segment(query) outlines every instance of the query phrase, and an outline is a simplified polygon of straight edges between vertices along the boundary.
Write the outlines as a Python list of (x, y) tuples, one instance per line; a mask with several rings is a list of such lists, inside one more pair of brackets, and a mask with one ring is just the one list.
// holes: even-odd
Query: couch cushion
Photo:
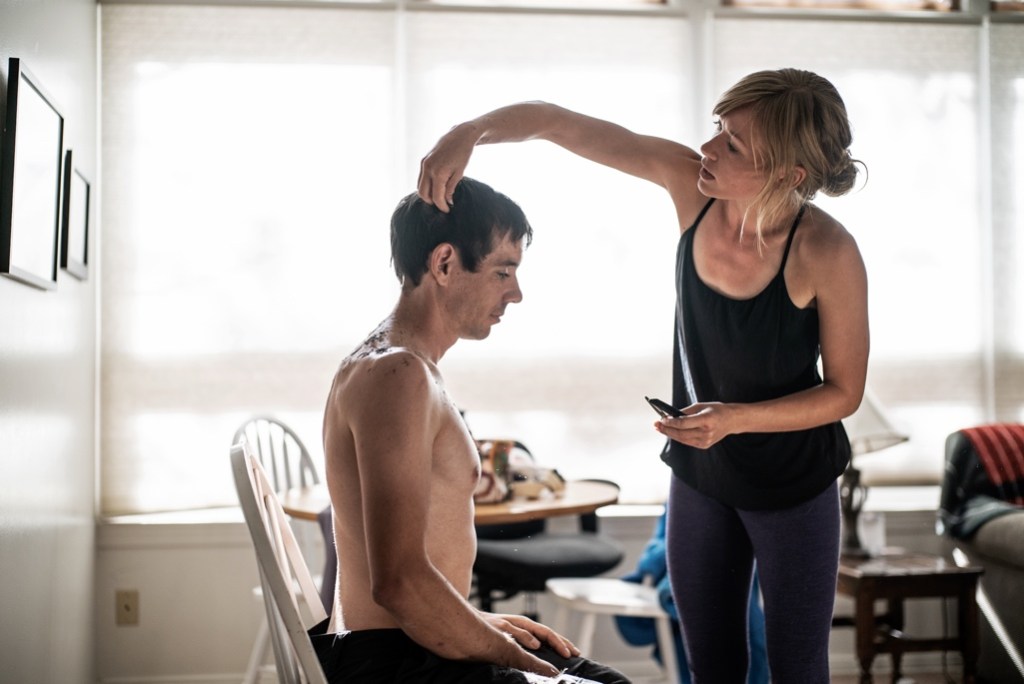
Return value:
[(1024, 569), (1024, 510), (1005, 514), (990, 520), (979, 528), (972, 541), (972, 545), (978, 553), (1009, 565)]

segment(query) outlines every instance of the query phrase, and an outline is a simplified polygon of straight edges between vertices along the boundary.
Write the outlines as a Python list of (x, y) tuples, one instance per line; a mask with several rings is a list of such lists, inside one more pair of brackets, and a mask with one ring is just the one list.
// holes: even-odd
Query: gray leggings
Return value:
[(810, 500), (787, 509), (755, 511), (738, 510), (702, 495), (673, 475), (669, 499), (667, 525), (667, 560), (673, 595), (679, 612), (694, 684), (745, 684), (749, 657), (746, 622), (754, 559), (764, 600), (768, 657), (772, 684), (829, 684), (828, 649), (839, 559), (839, 505), (837, 484)]

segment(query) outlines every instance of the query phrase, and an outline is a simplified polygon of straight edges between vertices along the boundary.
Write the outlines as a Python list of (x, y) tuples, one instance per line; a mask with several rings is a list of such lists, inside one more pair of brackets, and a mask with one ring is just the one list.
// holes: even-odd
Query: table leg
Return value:
[[(904, 604), (902, 599), (889, 599), (888, 604), (889, 622), (891, 633), (902, 633), (904, 626)], [(891, 653), (893, 670), (892, 677), (893, 684), (897, 684), (902, 677), (901, 667), (902, 659), (902, 651), (897, 649)]]
[(898, 684), (902, 678), (901, 669), (902, 652), (896, 651), (892, 653), (893, 672), (892, 675), (892, 684)]
[(875, 627), (874, 604), (874, 593), (867, 587), (862, 585), (856, 593), (855, 620), (856, 644), (856, 652), (861, 671), (860, 676), (860, 684), (872, 684), (871, 666), (875, 655), (874, 649)]
[(871, 665), (873, 658), (870, 656), (866, 658), (860, 658), (860, 665), (861, 669), (859, 681), (859, 684), (873, 684), (873, 678), (871, 672)]

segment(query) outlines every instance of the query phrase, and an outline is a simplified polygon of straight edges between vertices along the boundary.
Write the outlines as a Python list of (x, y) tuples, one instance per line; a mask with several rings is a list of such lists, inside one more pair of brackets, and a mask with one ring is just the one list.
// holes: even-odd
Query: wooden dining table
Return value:
[[(474, 522), (479, 525), (506, 524), (560, 516), (592, 513), (601, 507), (617, 503), (619, 489), (615, 486), (605, 482), (586, 480), (574, 480), (565, 482), (565, 489), (558, 493), (546, 492), (534, 499), (514, 497), (500, 503), (476, 504)], [(317, 515), (331, 503), (326, 485), (322, 484), (289, 489), (280, 496), (281, 504), (287, 514), (297, 519), (317, 521)]]

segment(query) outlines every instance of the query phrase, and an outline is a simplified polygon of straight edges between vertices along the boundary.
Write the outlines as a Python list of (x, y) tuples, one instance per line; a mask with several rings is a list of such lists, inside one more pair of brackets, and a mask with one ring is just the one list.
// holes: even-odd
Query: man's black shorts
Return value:
[[(484, 663), (448, 660), (440, 657), (417, 644), (399, 629), (363, 630), (336, 634), (326, 633), (327, 619), (310, 630), (311, 639), (329, 684), (528, 684), (527, 678), (521, 671)], [(533, 654), (570, 674), (604, 684), (629, 684), (629, 680), (616, 670), (580, 657), (564, 658), (545, 644)]]

